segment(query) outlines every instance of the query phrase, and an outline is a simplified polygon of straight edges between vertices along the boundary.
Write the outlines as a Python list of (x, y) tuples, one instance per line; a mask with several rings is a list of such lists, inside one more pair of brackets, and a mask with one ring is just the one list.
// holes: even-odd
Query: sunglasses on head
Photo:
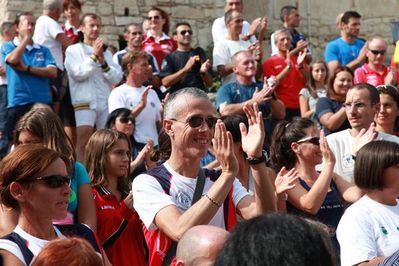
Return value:
[(194, 34), (193, 33), (193, 31), (191, 30), (184, 30), (180, 31), (181, 36), (182, 35), (186, 35), (188, 33), (190, 35)]
[(69, 187), (71, 180), (70, 176), (56, 175), (48, 175), (50, 176), (38, 177), (33, 179), (33, 181), (38, 181), (36, 180), (43, 181), (43, 182), (47, 187), (54, 188), (58, 188), (64, 185), (64, 184), (68, 184)]
[(119, 117), (119, 121), (124, 124), (128, 123), (130, 121), (133, 125), (135, 122), (135, 121), (132, 117), (126, 116), (128, 117)]
[(371, 53), (375, 55), (379, 55), (377, 54), (384, 55), (386, 51), (387, 50), (370, 50)]
[(150, 16), (146, 18), (149, 20), (153, 20), (151, 19), (158, 20), (160, 19), (160, 16), (156, 15), (151, 17)]
[(208, 117), (206, 118), (198, 116), (193, 116), (189, 118), (184, 122), (173, 119), (170, 120), (180, 122), (184, 123), (187, 123), (191, 128), (195, 128), (200, 127), (203, 123), (205, 121), (209, 128), (213, 128), (215, 125), (217, 121), (217, 118), (215, 117)]
[(320, 137), (316, 136), (312, 137), (312, 136), (308, 137), (307, 137), (297, 141), (297, 143), (310, 143), (316, 145), (320, 145)]

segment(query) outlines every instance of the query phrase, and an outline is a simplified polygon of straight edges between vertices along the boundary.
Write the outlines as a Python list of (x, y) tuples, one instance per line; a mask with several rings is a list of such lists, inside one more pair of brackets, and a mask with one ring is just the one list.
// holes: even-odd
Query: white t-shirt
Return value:
[[(352, 157), (352, 152), (353, 138), (350, 133), (350, 129), (346, 129), (329, 135), (327, 136), (327, 140), (330, 148), (334, 154), (336, 158), (336, 163), (334, 168), (334, 172), (344, 178), (346, 181), (354, 183), (354, 164), (355, 162)], [(395, 136), (381, 132), (378, 132), (377, 140), (382, 140), (394, 142), (399, 144), (399, 138)]]
[[(174, 171), (167, 162), (163, 164), (172, 176), (170, 190), (170, 195), (166, 194), (157, 180), (152, 176), (146, 174), (142, 174), (136, 177), (133, 182), (132, 188), (134, 200), (134, 207), (146, 227), (150, 230), (156, 230), (157, 228), (154, 222), (155, 215), (163, 208), (170, 205), (175, 205), (182, 214), (190, 207), (196, 185), (197, 179), (185, 177)], [(249, 194), (237, 179), (233, 183), (234, 188), (232, 198), (234, 206), (237, 206), (241, 199)], [(225, 228), (223, 210), (221, 206), (209, 223), (209, 225), (213, 225), (221, 228)], [(204, 189), (202, 195), (205, 195), (214, 183), (207, 177), (205, 181)]]
[(339, 223), (337, 229), (337, 238), (339, 242), (341, 250), (341, 265), (344, 266), (357, 264), (366, 261), (370, 260), (376, 257), (383, 257), (390, 256), (399, 249), (399, 199), (396, 206), (390, 206), (379, 203), (371, 199), (366, 194), (346, 210)]
[[(217, 71), (217, 66), (229, 64), (231, 63), (231, 57), (236, 53), (240, 51), (245, 50), (252, 44), (248, 41), (238, 40), (240, 41), (227, 40), (223, 40), (215, 44), (213, 51), (213, 68)], [(222, 84), (226, 84), (231, 83), (236, 81), (236, 75), (233, 73), (221, 78)]]
[(64, 68), (63, 56), (62, 47), (61, 43), (56, 40), (57, 35), (64, 34), (62, 27), (53, 19), (46, 15), (42, 15), (37, 19), (33, 39), (33, 41), (50, 49), (52, 55), (56, 63), (57, 69), (63, 70)]
[[(21, 237), (27, 241), (27, 246), (29, 250), (33, 253), (33, 254), (35, 258), (38, 254), (49, 241), (37, 238), (31, 235), (26, 232), (21, 228), (18, 225), (14, 230), (14, 232), (21, 236)], [(4, 239), (0, 239), (0, 248), (9, 252), (16, 256), (25, 265), (25, 261), (22, 253), (17, 244), (9, 240)], [(54, 229), (58, 238), (63, 239), (67, 238), (54, 226), (53, 227)]]
[[(220, 41), (226, 39), (228, 32), (225, 22), (225, 19), (223, 15), (222, 17), (216, 18), (213, 23), (212, 26), (212, 36), (214, 44), (215, 44)], [(246, 21), (244, 21), (243, 24), (241, 35), (245, 35), (249, 32), (250, 24)], [(255, 36), (251, 36), (250, 41), (253, 44), (256, 40)]]
[[(142, 143), (146, 143), (147, 139), (152, 139), (154, 142), (154, 146), (158, 145), (158, 139), (157, 122), (161, 121), (160, 112), (161, 103), (155, 91), (151, 89), (150, 90), (147, 97), (147, 103), (145, 107), (139, 114), (135, 119), (134, 137), (136, 141)], [(145, 87), (143, 86), (139, 88), (129, 86), (126, 84), (122, 84), (122, 85), (112, 90), (108, 99), (109, 113), (116, 109), (121, 108), (126, 108), (131, 110), (140, 103), (141, 96), (145, 89)]]

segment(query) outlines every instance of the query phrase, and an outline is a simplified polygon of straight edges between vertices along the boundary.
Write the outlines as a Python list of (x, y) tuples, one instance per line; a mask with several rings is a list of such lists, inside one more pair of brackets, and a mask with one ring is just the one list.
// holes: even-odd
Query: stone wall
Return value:
[[(337, 35), (338, 31), (335, 26), (335, 18), (338, 13), (348, 10), (355, 10), (363, 15), (361, 33), (361, 37), (368, 38), (379, 34), (391, 43), (391, 20), (395, 19), (399, 8), (399, 0), (336, 0), (332, 1), (316, 0), (244, 0), (244, 17), (248, 20), (261, 16), (268, 16), (268, 34), (282, 26), (279, 16), (280, 8), (285, 4), (298, 5), (302, 19), (299, 30), (309, 37), (312, 47), (312, 52), (315, 58), (321, 58), (326, 42)], [(108, 43), (118, 46), (119, 35), (122, 35), (124, 25), (133, 22), (141, 23), (147, 12), (152, 5), (160, 6), (172, 15), (172, 24), (183, 20), (187, 21), (192, 25), (194, 32), (194, 45), (199, 45), (204, 48), (208, 47), (212, 42), (211, 27), (213, 19), (223, 14), (224, 0), (86, 0), (83, 7), (83, 12), (93, 12), (101, 15), (103, 26), (102, 35)], [(13, 20), (17, 12), (33, 10), (36, 16), (41, 14), (41, 0), (0, 0), (0, 14), (3, 20)], [(265, 49), (269, 52), (268, 42), (266, 42)], [(393, 50), (393, 44), (389, 49), (389, 55)]]

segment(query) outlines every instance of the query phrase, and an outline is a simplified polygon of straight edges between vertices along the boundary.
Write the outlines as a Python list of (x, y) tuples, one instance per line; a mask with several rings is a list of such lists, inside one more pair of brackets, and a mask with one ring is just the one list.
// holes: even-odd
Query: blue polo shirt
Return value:
[[(8, 108), (20, 106), (28, 104), (41, 103), (51, 104), (52, 100), (50, 92), (49, 78), (42, 77), (25, 72), (18, 71), (8, 64), (6, 64), (6, 74), (8, 81)], [(22, 56), (22, 63), (34, 67), (57, 67), (49, 49), (34, 43), (33, 45), (28, 45), (25, 50), (24, 54)], [(1, 52), (1, 58), (5, 61), (7, 57), (19, 44), (19, 39), (15, 38), (13, 41), (5, 43), (2, 47)]]

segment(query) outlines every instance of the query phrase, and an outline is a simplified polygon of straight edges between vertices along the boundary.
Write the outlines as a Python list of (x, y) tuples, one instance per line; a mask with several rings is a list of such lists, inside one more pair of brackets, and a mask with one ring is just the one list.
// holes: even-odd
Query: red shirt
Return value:
[[(125, 205), (124, 201), (118, 202), (117, 198), (104, 187), (92, 187), (92, 191), (95, 199), (97, 219), (97, 235), (102, 246), (113, 238), (117, 239), (107, 247), (104, 248), (107, 256), (112, 265), (128, 265), (143, 266), (147, 265), (145, 261), (145, 255), (143, 239), (143, 234), (140, 220), (137, 213)], [(121, 229), (127, 221), (127, 225), (123, 231)]]
[(77, 29), (74, 27), (67, 21), (63, 26), (62, 24), (62, 29), (63, 29), (66, 36), (70, 38), (73, 42), (73, 43), (77, 43), (79, 40), (79, 35), (80, 29)]
[(164, 58), (167, 54), (169, 54), (174, 51), (177, 47), (177, 46), (176, 42), (164, 33), (163, 33), (162, 37), (157, 40), (152, 36), (150, 32), (149, 31), (145, 37), (144, 35), (144, 39), (142, 45), (142, 49), (147, 52), (153, 54), (157, 61), (159, 68), (161, 68), (162, 62)]
[[(302, 88), (306, 87), (302, 74), (297, 63), (297, 57), (291, 54), (291, 68), (288, 74), (281, 80), (276, 89), (276, 93), (278, 98), (283, 102), (286, 108), (293, 109), (299, 109), (299, 93)], [(279, 55), (274, 55), (266, 60), (263, 64), (263, 73), (265, 77), (269, 77), (273, 75), (277, 76), (287, 65), (284, 58)]]
[[(370, 84), (374, 86), (384, 85), (385, 83), (385, 79), (389, 71), (388, 67), (384, 67), (383, 73), (379, 73), (374, 70), (370, 68), (368, 64), (364, 64), (362, 67), (356, 69), (355, 71), (354, 78), (354, 82), (355, 84), (362, 83), (366, 83)], [(397, 75), (398, 77), (397, 81), (398, 79), (399, 81), (399, 75)]]

